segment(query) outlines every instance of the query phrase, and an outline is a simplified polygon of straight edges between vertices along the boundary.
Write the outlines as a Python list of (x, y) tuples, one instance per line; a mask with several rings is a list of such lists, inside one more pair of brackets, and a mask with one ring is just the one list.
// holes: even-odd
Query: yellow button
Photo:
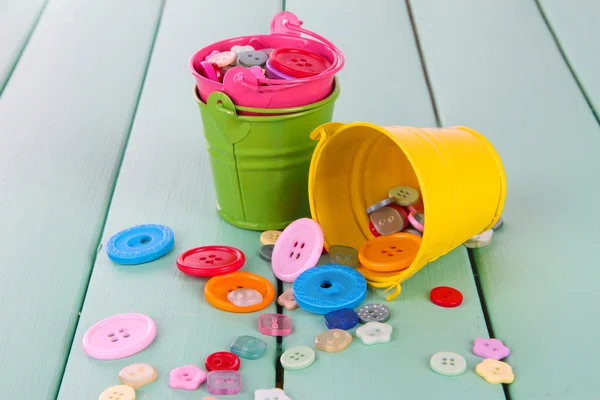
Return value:
[(126, 385), (117, 385), (108, 388), (101, 393), (98, 400), (135, 400), (136, 398), (135, 390), (131, 387)]
[(274, 245), (281, 234), (283, 232), (279, 231), (273, 230), (269, 230), (264, 232), (260, 235), (260, 240), (263, 245)]

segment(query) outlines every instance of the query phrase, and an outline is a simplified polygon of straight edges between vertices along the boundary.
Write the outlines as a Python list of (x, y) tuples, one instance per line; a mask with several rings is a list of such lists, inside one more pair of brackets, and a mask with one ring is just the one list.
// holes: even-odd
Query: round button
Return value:
[(271, 262), (274, 248), (274, 244), (267, 244), (269, 245), (264, 245), (260, 248), (259, 253), (260, 257), (264, 260), (268, 262)]
[(417, 190), (411, 187), (407, 186), (397, 186), (392, 188), (389, 192), (389, 196), (393, 198), (395, 203), (401, 206), (410, 206), (415, 204), (419, 199), (419, 194)]
[(359, 308), (357, 313), (361, 323), (374, 322), (386, 322), (389, 318), (390, 314), (390, 310), (385, 305), (381, 304), (368, 304)]
[(109, 258), (114, 262), (119, 264), (130, 265), (140, 264), (155, 260), (161, 257), (170, 251), (174, 244), (174, 238), (173, 231), (166, 226), (154, 224), (146, 224), (132, 227), (119, 232), (111, 237), (107, 243), (107, 253)]
[(344, 308), (356, 308), (366, 297), (367, 286), (365, 278), (353, 268), (345, 266), (332, 264), (334, 265), (322, 265), (317, 268), (312, 268), (299, 275), (293, 284), (294, 298), (299, 307), (316, 314), (326, 314), (332, 311)]
[(360, 264), (366, 268), (374, 271), (383, 272), (399, 271), (408, 268), (417, 255), (421, 242), (421, 237), (412, 234), (399, 232), (391, 235), (377, 237), (364, 244), (359, 251), (359, 258)]
[(239, 54), (237, 61), (239, 65), (246, 67), (250, 67), (257, 66), (261, 67), (265, 66), (268, 56), (264, 52), (260, 51), (246, 51)]
[(218, 78), (217, 72), (215, 68), (216, 64), (213, 64), (208, 61), (202, 61), (199, 67), (200, 71), (198, 71), (199, 73), (205, 77), (210, 80), (216, 81), (220, 80)]
[(463, 296), (461, 292), (453, 288), (445, 286), (441, 286), (435, 288), (431, 290), (430, 295), (430, 300), (435, 304), (442, 307), (450, 308), (459, 306), (463, 300)]
[(260, 236), (260, 240), (263, 245), (273, 245), (276, 243), (282, 232), (281, 231), (273, 230), (267, 230), (269, 231), (262, 232)]
[(447, 376), (455, 376), (460, 375), (465, 372), (467, 365), (466, 360), (460, 355), (456, 353), (450, 352), (440, 352), (433, 355), (430, 360), (430, 365), (433, 371), (439, 374)]
[[(213, 277), (209, 279), (205, 286), (204, 293), (207, 300), (210, 304), (219, 309), (230, 312), (239, 313), (247, 313), (261, 310), (267, 307), (273, 300), (275, 296), (275, 290), (271, 282), (259, 275), (247, 272), (237, 272)], [(253, 289), (260, 293), (263, 299), (260, 303), (248, 306), (242, 307), (237, 306), (229, 301), (228, 297), (229, 293), (237, 289), (242, 289), (244, 288)]]
[(317, 222), (309, 218), (302, 218), (293, 222), (285, 228), (275, 244), (272, 257), (272, 267), (274, 275), (282, 281), (290, 283), (294, 281), (298, 275), (316, 265), (322, 253), (324, 241), (323, 231)]
[(381, 235), (375, 228), (371, 220), (369, 220), (369, 229), (372, 234), (376, 237), (380, 237)]
[(315, 360), (315, 353), (313, 349), (307, 346), (298, 346), (289, 349), (284, 352), (280, 358), (281, 363), (283, 368), (287, 370), (298, 370), (306, 368), (313, 364)]
[(237, 271), (244, 265), (246, 259), (244, 254), (241, 250), (227, 246), (201, 246), (184, 252), (177, 258), (177, 266), (183, 273), (194, 276), (212, 276), (221, 275)]
[(420, 213), (414, 211), (409, 214), (408, 219), (411, 225), (417, 230), (421, 232), (424, 232), (424, 215)]
[(236, 355), (232, 353), (228, 352), (215, 352), (207, 357), (205, 361), (205, 367), (208, 371), (225, 370), (232, 370), (237, 371), (240, 367), (240, 358)]
[(98, 399), (101, 400), (135, 400), (136, 398), (135, 390), (131, 387), (127, 385), (118, 385), (107, 388), (100, 395)]
[(236, 58), (236, 54), (231, 51), (226, 51), (219, 53), (215, 54), (212, 56), (207, 60), (208, 62), (217, 64), (220, 67), (224, 67), (231, 64), (235, 62)]
[(98, 322), (88, 329), (83, 338), (83, 343), (84, 351), (90, 356), (97, 359), (106, 360), (114, 360), (124, 358), (135, 354), (143, 350), (151, 344), (155, 337), (156, 333), (156, 326), (152, 319), (142, 314), (130, 313), (115, 315)]
[(291, 48), (279, 48), (270, 53), (269, 59), (275, 68), (284, 74), (298, 78), (303, 78), (317, 75), (325, 71), (331, 64), (327, 59), (322, 56), (303, 49)]

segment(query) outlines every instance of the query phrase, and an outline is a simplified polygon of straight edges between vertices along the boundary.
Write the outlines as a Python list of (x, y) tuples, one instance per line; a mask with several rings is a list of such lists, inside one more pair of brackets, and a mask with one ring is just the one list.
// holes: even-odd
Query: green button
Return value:
[(401, 206), (409, 206), (415, 204), (419, 199), (419, 194), (417, 190), (411, 187), (407, 186), (397, 186), (392, 188), (389, 192), (389, 196), (393, 198), (395, 203)]
[(283, 368), (287, 370), (298, 370), (306, 368), (310, 366), (315, 360), (315, 353), (313, 349), (309, 347), (305, 346), (298, 346), (287, 350), (282, 355), (280, 359)]

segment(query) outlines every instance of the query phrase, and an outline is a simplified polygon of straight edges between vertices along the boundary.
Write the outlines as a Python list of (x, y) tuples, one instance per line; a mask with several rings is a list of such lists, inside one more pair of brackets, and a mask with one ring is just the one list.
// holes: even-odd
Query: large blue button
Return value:
[(107, 252), (110, 259), (114, 262), (119, 264), (134, 265), (152, 261), (161, 257), (171, 250), (174, 244), (174, 235), (172, 230), (166, 226), (154, 224), (147, 224), (132, 227), (124, 230), (112, 236), (107, 243)]
[(310, 312), (317, 314), (326, 314), (330, 312), (345, 308), (354, 308), (361, 304), (366, 297), (367, 287), (365, 278), (358, 272), (350, 267), (335, 264), (318, 266), (309, 269), (300, 274), (293, 283), (294, 296), (298, 306)]

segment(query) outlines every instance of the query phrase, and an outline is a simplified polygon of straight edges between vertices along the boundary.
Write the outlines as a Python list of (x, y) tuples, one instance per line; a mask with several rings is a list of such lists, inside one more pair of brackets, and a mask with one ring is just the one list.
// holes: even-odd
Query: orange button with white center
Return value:
[[(215, 276), (208, 280), (205, 286), (204, 293), (208, 302), (215, 307), (225, 311), (237, 313), (245, 313), (258, 311), (264, 309), (274, 300), (275, 294), (275, 290), (271, 282), (259, 275), (247, 272), (235, 272), (227, 274)], [(262, 300), (258, 303), (252, 301), (250, 305), (244, 306), (240, 306), (231, 302), (228, 298), (229, 294), (238, 289), (254, 289), (243, 293), (246, 296), (252, 296), (255, 291), (262, 295)], [(238, 304), (248, 304), (244, 298), (240, 298)]]
[(377, 237), (364, 244), (359, 251), (359, 259), (360, 263), (363, 267), (373, 271), (382, 272), (389, 272), (402, 270), (408, 268), (415, 258), (418, 252), (421, 242), (421, 237), (407, 233), (400, 232), (400, 233)]

